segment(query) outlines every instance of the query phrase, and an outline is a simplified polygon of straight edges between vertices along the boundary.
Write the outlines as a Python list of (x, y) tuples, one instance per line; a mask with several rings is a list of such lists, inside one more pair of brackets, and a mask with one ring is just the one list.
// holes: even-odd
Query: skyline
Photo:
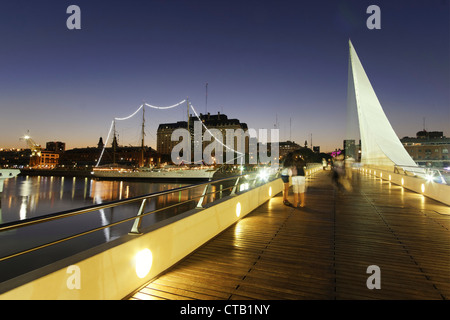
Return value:
[[(323, 1), (313, 4), (300, 1), (185, 1), (98, 1), (44, 1), (38, 2), (6, 0), (0, 4), (0, 66), (1, 147), (25, 148), (26, 144), (19, 140), (28, 130), (35, 141), (43, 146), (48, 141), (64, 141), (68, 149), (96, 145), (101, 136), (105, 142), (112, 118), (129, 116), (144, 102), (154, 105), (167, 106), (188, 98), (199, 113), (222, 113), (246, 123), (249, 128), (273, 128), (276, 121), (280, 126), (280, 141), (292, 140), (301, 145), (312, 136), (313, 145), (319, 145), (324, 153), (341, 147), (345, 138), (347, 93), (348, 39), (352, 41), (383, 108), (398, 137), (411, 136), (423, 129), (423, 118), (429, 131), (442, 131), (450, 137), (450, 6), (448, 0), (422, 1), (376, 1), (381, 10), (381, 30), (369, 30), (366, 26), (368, 1)], [(146, 109), (146, 144), (156, 148), (156, 130), (159, 124), (186, 120), (186, 107), (168, 111)], [(119, 144), (139, 145), (140, 116), (118, 126)], [(67, 30), (67, 7), (74, 4), (81, 8), (81, 30)], [(207, 106), (205, 87), (207, 82), (208, 86)]]

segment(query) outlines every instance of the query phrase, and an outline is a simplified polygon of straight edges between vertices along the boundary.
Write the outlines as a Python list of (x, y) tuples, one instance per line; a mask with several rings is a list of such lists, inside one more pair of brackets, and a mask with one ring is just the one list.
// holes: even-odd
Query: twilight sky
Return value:
[[(217, 0), (131, 0), (127, 1), (103, 0), (1, 0), (0, 8), (0, 147), (25, 147), (25, 143), (19, 140), (28, 130), (35, 141), (43, 145), (48, 141), (64, 141), (67, 149), (96, 145), (100, 136), (105, 140), (113, 117), (126, 117), (135, 111), (143, 101), (158, 106), (172, 105), (188, 97), (198, 112), (224, 113), (245, 123), (251, 128), (272, 128), (278, 123), (281, 141), (290, 139), (302, 144), (307, 140), (327, 151), (342, 147), (346, 125), (348, 42), (350, 38), (390, 122), (399, 137), (412, 136), (423, 127), (424, 116), (427, 130), (443, 131), (450, 137), (450, 0), (370, 0), (283, 1)], [(167, 111), (146, 109), (146, 144), (156, 147), (156, 130), (159, 123), (186, 120), (186, 106)], [(117, 122), (119, 143), (125, 145), (139, 145), (140, 120), (139, 115), (131, 120)], [(367, 6), (377, 4), (381, 10), (381, 30), (369, 30), (366, 26)], [(73, 3), (81, 8), (81, 30), (68, 30), (66, 8)], [(207, 104), (205, 97), (205, 83), (209, 85)]]

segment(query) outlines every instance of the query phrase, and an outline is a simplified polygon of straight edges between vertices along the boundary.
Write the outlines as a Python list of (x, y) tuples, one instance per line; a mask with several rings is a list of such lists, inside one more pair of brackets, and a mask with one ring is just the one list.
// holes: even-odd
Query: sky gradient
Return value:
[[(345, 137), (347, 92), (348, 42), (350, 38), (386, 114), (398, 136), (412, 136), (423, 127), (424, 116), (427, 131), (442, 131), (450, 137), (450, 5), (448, 0), (406, 1), (342, 1), (338, 0), (320, 1), (205, 1), (136, 0), (126, 1), (1, 0), (0, 5), (0, 147), (25, 147), (25, 142), (18, 139), (28, 131), (35, 141), (43, 146), (48, 141), (64, 141), (67, 149), (96, 145), (101, 135), (105, 140), (113, 117), (124, 117), (134, 112), (143, 101), (153, 105), (165, 106), (174, 104), (188, 97), (198, 112), (225, 113), (230, 118), (237, 118), (252, 128), (273, 128), (278, 123), (281, 141), (291, 139), (301, 144), (310, 139), (325, 152), (340, 148)], [(166, 111), (146, 108), (146, 144), (156, 148), (156, 129), (160, 123), (186, 120), (186, 107)], [(140, 122), (138, 118), (117, 124), (120, 145), (139, 145)], [(375, 3), (381, 8), (381, 30), (370, 30), (366, 27), (367, 7)], [(81, 8), (81, 30), (67, 30), (67, 7), (74, 4)], [(208, 82), (208, 98), (206, 106), (205, 87)]]

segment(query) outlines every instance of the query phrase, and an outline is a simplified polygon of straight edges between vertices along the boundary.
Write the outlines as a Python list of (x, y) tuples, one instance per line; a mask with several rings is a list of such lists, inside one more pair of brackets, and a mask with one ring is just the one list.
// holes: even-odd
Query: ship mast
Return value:
[(187, 112), (187, 129), (190, 134), (190, 130), (189, 119), (190, 121), (189, 117), (190, 119), (189, 110), (189, 105), (188, 98), (186, 98)]
[(117, 163), (116, 162), (115, 160), (116, 154), (116, 147), (117, 143), (116, 134), (115, 124), (115, 120), (114, 119), (113, 126), (113, 140), (112, 144), (113, 150), (113, 164)]
[[(193, 146), (192, 139), (192, 134), (190, 128), (190, 120), (189, 103), (188, 98), (186, 98), (187, 110), (187, 128), (189, 136), (189, 142), (188, 140), (190, 150), (192, 156), (192, 150)], [(192, 161), (192, 158), (188, 160), (191, 161)]]
[(141, 149), (141, 155), (140, 164), (139, 162), (140, 167), (143, 167), (144, 165), (144, 145), (145, 127), (145, 104), (143, 104), (142, 107), (143, 112), (142, 115), (142, 132)]

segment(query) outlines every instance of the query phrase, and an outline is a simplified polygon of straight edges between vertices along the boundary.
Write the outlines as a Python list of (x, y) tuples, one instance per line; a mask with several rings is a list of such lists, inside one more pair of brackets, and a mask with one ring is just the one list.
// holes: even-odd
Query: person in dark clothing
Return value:
[(291, 153), (286, 156), (286, 157), (283, 164), (283, 167), (281, 171), (281, 178), (283, 182), (283, 204), (287, 206), (292, 206), (292, 204), (288, 201), (289, 187), (290, 187), (289, 182), (290, 177), (292, 174), (293, 157), (292, 153)]
[(292, 172), (292, 181), (294, 197), (294, 206), (296, 207), (303, 208), (305, 205), (306, 177), (305, 176), (306, 163), (303, 159), (301, 155), (296, 155), (295, 158), (293, 167)]

